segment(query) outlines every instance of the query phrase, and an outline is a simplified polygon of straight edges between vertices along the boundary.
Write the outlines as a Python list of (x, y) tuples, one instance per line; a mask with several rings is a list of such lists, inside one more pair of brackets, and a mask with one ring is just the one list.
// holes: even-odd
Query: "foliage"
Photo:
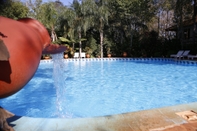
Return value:
[(111, 41), (108, 37), (105, 37), (104, 40), (104, 46), (107, 54), (111, 54), (112, 53), (111, 49), (113, 45), (112, 39)]
[[(179, 32), (182, 32), (183, 21), (192, 18), (194, 13), (192, 5), (193, 0), (126, 0), (82, 0), (84, 1), (74, 0), (71, 6), (65, 6), (58, 0), (54, 2), (50, 1), (45, 3), (41, 0), (28, 0), (25, 6), (21, 1), (7, 0), (6, 2), (0, 3), (0, 15), (15, 19), (28, 16), (37, 19), (45, 25), (51, 35), (52, 41), (65, 44), (69, 47), (70, 57), (77, 48), (80, 52), (83, 50), (92, 54), (92, 56), (100, 56), (102, 57), (108, 53), (113, 53), (113, 56), (121, 56), (123, 52), (127, 52), (129, 56), (136, 57), (159, 57), (163, 56), (166, 57), (171, 52), (175, 52), (181, 48), (191, 48), (194, 53), (197, 46), (193, 45), (181, 45), (181, 41), (172, 39), (171, 34), (170, 34), (164, 30), (172, 24), (178, 25)], [(179, 33), (179, 38), (181, 38), (183, 34)]]
[(60, 41), (70, 43), (79, 43), (81, 41), (86, 41), (88, 39), (82, 38), (80, 40), (76, 40), (72, 39), (70, 40), (66, 38), (62, 37), (59, 37)]
[(67, 49), (65, 52), (66, 55), (67, 53), (69, 57), (72, 58), (74, 56), (74, 52), (75, 52), (73, 48), (68, 45), (66, 45)]
[(69, 38), (71, 40), (79, 40), (79, 52), (81, 55), (82, 47), (82, 42), (83, 32), (85, 35), (85, 33), (91, 24), (90, 25), (91, 20), (89, 19), (90, 17), (84, 13), (84, 2), (80, 3), (79, 1), (75, 0), (74, 0), (72, 5), (71, 8), (70, 8), (64, 12), (64, 16), (65, 15), (67, 16), (63, 18), (63, 22), (64, 21), (66, 22), (61, 25), (68, 31), (63, 35)]
[(86, 44), (86, 46), (84, 50), (86, 52), (91, 55), (92, 55), (93, 52), (95, 56), (96, 53), (95, 52), (97, 49), (97, 41), (92, 37), (94, 36), (90, 36)]
[(42, 0), (35, 0), (33, 3), (32, 0), (28, 0), (27, 2), (27, 6), (29, 9), (28, 16), (32, 18), (37, 19), (39, 21), (41, 21), (42, 17), (42, 13), (40, 9), (40, 7), (42, 4)]
[(158, 38), (158, 33), (154, 31), (150, 31), (152, 32), (144, 32), (144, 34), (142, 34), (146, 37), (143, 37), (140, 39), (141, 51), (142, 54), (141, 55), (145, 57), (154, 57), (154, 53), (159, 51), (156, 50), (160, 48), (157, 47), (160, 46)]
[(7, 0), (5, 1), (0, 1), (0, 16), (3, 16), (14, 19), (18, 19), (20, 18), (27, 17), (27, 14), (29, 10), (25, 5), (22, 5), (24, 4), (18, 1), (11, 0)]
[(46, 28), (50, 31), (51, 37), (53, 42), (57, 41), (57, 35), (55, 29), (56, 31), (57, 26), (59, 23), (60, 16), (62, 16), (62, 14), (61, 12), (65, 10), (65, 9), (62, 3), (58, 1), (54, 2), (52, 2), (42, 3), (42, 0), (36, 0), (34, 3), (30, 0), (29, 0), (29, 4), (28, 4), (30, 9), (29, 16), (31, 16), (37, 19), (46, 26)]
[(92, 49), (89, 47), (85, 47), (84, 51), (85, 51), (87, 55), (88, 53), (91, 57), (92, 53)]
[(175, 11), (174, 16), (175, 14), (174, 21), (174, 22), (179, 23), (182, 21), (180, 20), (186, 20), (191, 19), (193, 14), (192, 11), (193, 13), (193, 8), (192, 4), (193, 0), (177, 0), (176, 2)]
[(166, 32), (165, 31), (166, 28), (170, 26), (173, 23), (172, 18), (173, 20), (173, 15), (174, 11), (173, 11), (175, 6), (176, 0), (156, 0), (152, 3), (152, 6), (156, 7), (155, 8), (155, 15), (152, 19), (148, 24), (149, 30), (154, 30), (158, 32), (159, 34), (159, 36), (161, 36), (165, 34), (167, 36), (165, 37), (170, 37), (168, 33)]
[(117, 45), (116, 50), (117, 55), (123, 54), (122, 53), (123, 51), (128, 50), (129, 54), (131, 53), (133, 42), (133, 38), (136, 33), (141, 33), (148, 29), (146, 24), (149, 22), (154, 15), (154, 8), (150, 6), (150, 4), (151, 0), (139, 1), (141, 0), (131, 0), (133, 1), (127, 0), (115, 0), (110, 2), (110, 13), (111, 11), (110, 22), (111, 27), (110, 30), (111, 30), (114, 41)]
[(95, 7), (96, 11), (94, 12), (95, 14), (94, 22), (95, 22), (98, 32), (99, 30), (100, 36), (100, 50), (101, 58), (103, 58), (103, 49), (104, 33), (104, 28), (106, 24), (107, 26), (108, 22), (108, 18), (110, 14), (108, 6), (107, 6), (109, 2), (108, 0), (101, 0), (97, 2)]

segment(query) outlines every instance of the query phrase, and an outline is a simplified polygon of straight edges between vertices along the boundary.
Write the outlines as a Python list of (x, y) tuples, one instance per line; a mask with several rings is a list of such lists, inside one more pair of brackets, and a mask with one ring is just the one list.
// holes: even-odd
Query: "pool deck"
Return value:
[(23, 117), (15, 116), (8, 119), (9, 124), (17, 131), (189, 131), (197, 131), (197, 116), (194, 112), (194, 115), (184, 114), (182, 113), (182, 116), (177, 114), (177, 113), (193, 110), (191, 111), (197, 112), (197, 102), (192, 103), (167, 107), (141, 111), (114, 115), (98, 117), (88, 118), (77, 118), (73, 119), (55, 118), (41, 118)]

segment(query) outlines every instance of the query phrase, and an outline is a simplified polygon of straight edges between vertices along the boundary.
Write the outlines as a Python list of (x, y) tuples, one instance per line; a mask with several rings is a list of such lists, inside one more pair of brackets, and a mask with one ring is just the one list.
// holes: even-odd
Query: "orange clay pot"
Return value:
[(107, 57), (110, 58), (111, 58), (111, 54), (108, 54)]
[[(0, 98), (8, 97), (9, 96), (15, 93), (24, 87), (33, 76), (37, 69), (39, 64), (42, 53), (56, 53), (65, 51), (66, 47), (56, 45), (52, 45), (50, 44), (51, 42), (50, 37), (46, 29), (41, 23), (36, 20), (28, 18), (26, 18), (18, 20), (18, 21), (3, 17), (0, 16), (0, 40), (3, 40), (4, 45), (7, 47), (7, 51), (9, 52), (8, 60), (4, 60), (0, 59)], [(3, 48), (0, 48), (0, 54), (2, 57), (2, 52), (5, 52)]]
[(123, 52), (123, 57), (127, 57), (127, 52)]

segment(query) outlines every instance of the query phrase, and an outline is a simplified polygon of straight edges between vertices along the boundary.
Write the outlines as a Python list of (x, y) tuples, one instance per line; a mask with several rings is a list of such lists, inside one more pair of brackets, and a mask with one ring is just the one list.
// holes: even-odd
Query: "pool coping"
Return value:
[(197, 112), (197, 102), (193, 102), (195, 103), (184, 104), (166, 107), (140, 111), (134, 112), (125, 113), (121, 114), (105, 116), (88, 118), (76, 118), (72, 119), (62, 118), (38, 118), (28, 117), (22, 116), (24, 117), (15, 116), (12, 118), (8, 119), (9, 124), (16, 130), (14, 131), (49, 131), (159, 131), (189, 123), (192, 123), (192, 121), (189, 121), (178, 115), (175, 113), (179, 112), (191, 110)]
[[(62, 59), (64, 58), (60, 59), (64, 62), (72, 62), (79, 61), (77, 62), (84, 61), (131, 61), (136, 62), (140, 61), (147, 62), (145, 61), (161, 62), (174, 62), (174, 64), (189, 65), (195, 65), (195, 66), (197, 65), (197, 61), (192, 60), (188, 59), (182, 59), (166, 58), (134, 58), (126, 57), (128, 58), (117, 57), (113, 57), (111, 58), (76, 58)], [(50, 63), (54, 61), (52, 59), (48, 59), (46, 60), (40, 60), (40, 63)]]
[[(158, 131), (170, 129), (177, 126), (180, 127), (184, 124), (190, 123), (194, 123), (196, 122), (189, 121), (178, 115), (175, 113), (192, 110), (197, 112), (197, 102), (193, 102), (195, 103), (191, 103), (171, 106), (140, 111), (126, 113), (114, 115), (105, 116), (88, 118), (76, 118), (72, 119), (62, 118), (37, 118), (21, 116), (15, 116), (8, 119), (9, 124), (17, 131), (27, 131), (25, 130), (34, 131)], [(129, 61), (150, 61), (148, 60), (157, 61), (173, 61), (177, 64), (197, 65), (197, 61), (170, 59), (172, 58), (86, 58), (82, 59), (62, 59), (64, 62), (69, 61), (114, 61), (118, 60)], [(40, 64), (41, 63), (49, 63), (53, 60), (41, 60)]]

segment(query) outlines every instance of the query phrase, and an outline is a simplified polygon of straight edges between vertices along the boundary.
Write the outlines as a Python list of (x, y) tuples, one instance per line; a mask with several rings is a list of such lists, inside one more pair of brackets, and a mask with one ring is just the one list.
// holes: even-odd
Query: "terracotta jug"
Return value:
[(18, 21), (0, 16), (0, 99), (11, 95), (15, 93), (25, 86), (31, 78), (32, 78), (38, 67), (42, 53), (52, 54), (62, 52), (66, 50), (66, 46), (52, 45), (51, 40), (49, 35), (45, 27), (41, 23), (36, 20), (28, 18), (20, 19)]

